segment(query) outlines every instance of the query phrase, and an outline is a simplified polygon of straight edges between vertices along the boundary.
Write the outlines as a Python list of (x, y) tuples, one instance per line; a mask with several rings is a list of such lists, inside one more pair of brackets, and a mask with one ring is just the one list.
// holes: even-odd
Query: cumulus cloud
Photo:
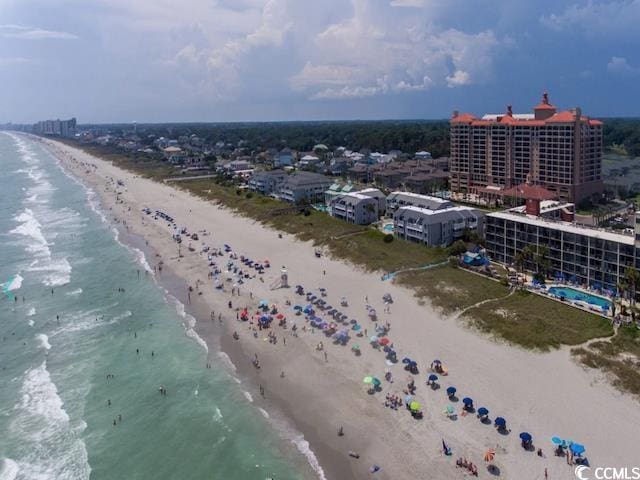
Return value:
[(484, 82), (491, 77), (494, 57), (499, 46), (498, 40), (492, 31), (469, 33), (454, 29), (441, 30), (433, 26), (426, 26), (422, 20), (411, 15), (392, 17), (371, 8), (370, 3), (355, 0), (353, 16), (340, 22), (329, 25), (314, 37), (314, 48), (307, 53), (311, 57), (300, 71), (289, 79), (291, 87), (307, 94), (313, 100), (362, 97), (392, 93), (423, 91), (439, 86), (457, 87)]
[(621, 75), (635, 75), (640, 74), (640, 68), (630, 65), (625, 57), (621, 57), (613, 56), (607, 65), (607, 71), (614, 74)]
[(13, 24), (7, 24), (3, 25), (0, 25), (0, 36), (7, 38), (31, 40), (59, 39), (64, 40), (72, 40), (77, 39), (79, 37), (71, 33), (60, 31), (48, 30), (40, 28), (26, 26)]
[(561, 12), (544, 15), (540, 18), (541, 23), (551, 29), (558, 31), (569, 31), (578, 30), (589, 35), (606, 35), (623, 36), (636, 35), (637, 26), (640, 21), (640, 0), (628, 0), (596, 1), (590, 0), (585, 3), (571, 5)]

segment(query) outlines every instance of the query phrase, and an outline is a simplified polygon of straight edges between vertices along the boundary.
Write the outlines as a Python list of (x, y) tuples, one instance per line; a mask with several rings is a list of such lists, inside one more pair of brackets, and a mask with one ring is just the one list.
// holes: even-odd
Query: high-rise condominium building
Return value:
[(559, 112), (549, 101), (548, 94), (544, 93), (540, 104), (535, 106), (532, 114), (514, 114), (509, 105), (505, 114), (488, 114), (479, 119), (471, 114), (454, 112), (450, 122), (451, 151), (450, 156), (450, 179), (452, 192), (500, 194), (500, 191), (527, 182), (543, 186), (557, 195), (560, 199), (576, 203), (603, 191), (601, 175), (603, 140), (603, 125), (601, 121), (591, 119), (583, 115), (580, 108)]

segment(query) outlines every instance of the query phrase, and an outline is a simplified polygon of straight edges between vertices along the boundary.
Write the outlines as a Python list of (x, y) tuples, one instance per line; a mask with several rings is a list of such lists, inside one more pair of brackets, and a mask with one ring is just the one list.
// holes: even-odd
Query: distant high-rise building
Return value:
[(549, 101), (548, 94), (544, 93), (540, 104), (534, 107), (533, 114), (514, 114), (510, 105), (504, 114), (491, 114), (478, 118), (471, 114), (454, 112), (450, 122), (451, 153), (450, 158), (450, 179), (452, 191), (456, 192), (499, 195), (501, 191), (526, 182), (543, 186), (564, 200), (577, 203), (603, 191), (601, 172), (603, 144), (603, 125), (601, 121), (591, 119), (583, 115), (580, 108), (559, 112)]
[(76, 118), (72, 118), (68, 120), (50, 120), (40, 121), (33, 125), (32, 130), (33, 133), (43, 135), (57, 136), (69, 138), (74, 136), (76, 132)]

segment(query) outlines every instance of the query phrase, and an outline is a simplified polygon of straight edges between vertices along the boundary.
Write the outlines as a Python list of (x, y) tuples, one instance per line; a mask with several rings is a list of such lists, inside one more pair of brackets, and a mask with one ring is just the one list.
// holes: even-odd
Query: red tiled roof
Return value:
[(460, 123), (471, 122), (478, 119), (472, 114), (468, 113), (462, 113), (451, 119), (451, 122), (456, 123)]
[(507, 189), (502, 192), (503, 196), (518, 197), (527, 199), (542, 200), (551, 200), (557, 198), (556, 194), (541, 186), (524, 183), (508, 189)]
[(573, 123), (576, 119), (575, 113), (568, 111), (563, 111), (557, 113), (545, 121), (552, 123)]
[(556, 107), (550, 104), (540, 103), (534, 107), (534, 110), (556, 110)]

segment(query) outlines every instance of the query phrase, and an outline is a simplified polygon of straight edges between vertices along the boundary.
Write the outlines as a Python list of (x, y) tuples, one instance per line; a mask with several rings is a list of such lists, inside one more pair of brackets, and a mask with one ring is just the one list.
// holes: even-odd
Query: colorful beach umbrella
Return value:
[(378, 343), (383, 346), (386, 346), (390, 344), (391, 342), (389, 338), (385, 337), (384, 337), (380, 339), (379, 339)]
[(377, 378), (375, 377), (373, 377), (372, 382), (373, 385), (376, 386), (380, 386), (382, 382)]
[(495, 451), (494, 449), (490, 449), (484, 453), (484, 461), (489, 463), (493, 461), (495, 457)]
[(420, 410), (421, 409), (421, 405), (420, 403), (416, 401), (412, 401), (409, 406), (411, 411), (415, 412)]
[(452, 415), (455, 411), (453, 406), (451, 405), (449, 405), (445, 408), (444, 413), (446, 413), (448, 415)]
[(551, 442), (555, 445), (561, 445), (565, 442), (562, 439), (556, 436), (555, 436), (551, 438)]
[(373, 377), (371, 376), (366, 376), (365, 378), (364, 376), (363, 383), (366, 384), (372, 384), (373, 382)]

